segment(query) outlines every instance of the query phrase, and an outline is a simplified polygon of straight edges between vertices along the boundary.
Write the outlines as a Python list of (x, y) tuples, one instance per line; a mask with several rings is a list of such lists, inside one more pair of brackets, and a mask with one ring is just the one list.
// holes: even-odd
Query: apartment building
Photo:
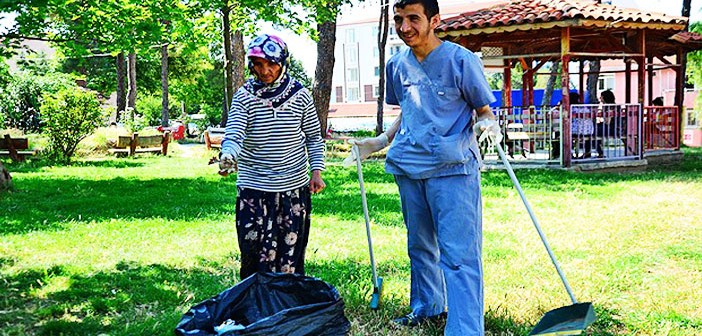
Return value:
[[(378, 32), (379, 6), (368, 8), (363, 16), (358, 15), (342, 17), (337, 25), (337, 39), (335, 47), (335, 63), (332, 84), (331, 104), (369, 104), (372, 112), (376, 111), (371, 107), (377, 100), (379, 89), (378, 85), (380, 70), (378, 59), (379, 51), (377, 40)], [(482, 8), (501, 1), (491, 1), (471, 2), (467, 1), (452, 5), (441, 6), (441, 17), (447, 17)], [(390, 23), (385, 55), (387, 60), (406, 46), (395, 32), (392, 16), (392, 9), (390, 9)]]

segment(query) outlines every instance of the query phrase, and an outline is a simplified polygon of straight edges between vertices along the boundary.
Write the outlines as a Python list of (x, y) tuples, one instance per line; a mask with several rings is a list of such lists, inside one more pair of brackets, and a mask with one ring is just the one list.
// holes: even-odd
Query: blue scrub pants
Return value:
[(441, 313), (448, 305), (448, 318), (444, 335), (470, 336), (484, 334), (484, 317), (483, 284), (481, 254), (482, 248), (482, 206), (480, 188), (480, 175), (477, 171), (469, 175), (459, 175), (422, 179), (411, 179), (402, 175), (394, 175), (399, 189), (404, 219), (408, 233), (408, 252), (411, 264), (411, 288), (410, 305), (414, 314), (420, 316), (431, 316)]

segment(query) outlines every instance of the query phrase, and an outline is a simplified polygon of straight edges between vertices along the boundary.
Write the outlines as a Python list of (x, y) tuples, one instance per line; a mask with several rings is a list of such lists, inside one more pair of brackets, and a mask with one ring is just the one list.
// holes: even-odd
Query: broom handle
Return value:
[(551, 249), (541, 228), (529, 204), (509, 162), (506, 157), (505, 153), (500, 144), (496, 144), (495, 146), (504, 165), (525, 206), (530, 217), (548, 253), (550, 258), (556, 269), (564, 286), (570, 297), (573, 304), (577, 304), (578, 303), (568, 282), (558, 263), (554, 254)]
[(360, 152), (359, 148), (353, 144), (352, 149), (355, 153), (356, 159), (357, 171), (359, 182), (364, 215), (365, 220), (367, 237), (369, 249), (370, 260), (372, 268), (372, 273), (374, 286), (377, 287), (378, 285), (378, 279), (376, 270), (376, 266), (373, 252), (371, 235), (369, 214), (364, 184), (362, 168), (360, 156)]

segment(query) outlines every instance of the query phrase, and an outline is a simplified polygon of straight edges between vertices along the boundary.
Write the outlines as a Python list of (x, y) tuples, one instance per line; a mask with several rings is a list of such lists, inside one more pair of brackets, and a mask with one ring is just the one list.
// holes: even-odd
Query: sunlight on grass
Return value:
[[(199, 147), (179, 145), (169, 157), (105, 158), (80, 160), (71, 166), (47, 167), (32, 163), (5, 163), (13, 175), (17, 190), (0, 196), (0, 318), (0, 335), (64, 334), (69, 335), (169, 335), (182, 314), (193, 305), (237, 283), (239, 258), (234, 221), (235, 178), (221, 178), (207, 161), (214, 153)], [(526, 194), (579, 301), (592, 301), (600, 318), (589, 332), (593, 335), (702, 335), (702, 313), (698, 292), (702, 285), (702, 211), (698, 202), (702, 199), (702, 150), (686, 150), (686, 160), (681, 166), (635, 174), (582, 174), (559, 171), (516, 171)], [(362, 208), (355, 167), (343, 167), (335, 160), (324, 174), (328, 189), (313, 198), (312, 228), (306, 266), (308, 273), (334, 284), (346, 302), (346, 313), (352, 324), (351, 335), (442, 335), (442, 325), (426, 325), (410, 329), (393, 327), (388, 320), (408, 312), (410, 272), (400, 204), (393, 178), (384, 173), (381, 160), (363, 163), (378, 273), (385, 281), (380, 311), (371, 311), (368, 307), (373, 284)], [(510, 180), (503, 171), (483, 172), (484, 231), (483, 254), (485, 277), (487, 335), (525, 335), (545, 312), (571, 303)]]

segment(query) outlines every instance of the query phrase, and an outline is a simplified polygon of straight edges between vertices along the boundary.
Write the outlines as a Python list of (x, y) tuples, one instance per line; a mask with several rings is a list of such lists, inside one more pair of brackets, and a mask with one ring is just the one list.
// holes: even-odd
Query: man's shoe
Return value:
[(423, 322), (436, 322), (447, 317), (447, 312), (443, 312), (437, 315), (429, 316), (419, 316), (412, 313), (393, 319), (393, 322), (399, 325), (406, 326), (415, 326)]

